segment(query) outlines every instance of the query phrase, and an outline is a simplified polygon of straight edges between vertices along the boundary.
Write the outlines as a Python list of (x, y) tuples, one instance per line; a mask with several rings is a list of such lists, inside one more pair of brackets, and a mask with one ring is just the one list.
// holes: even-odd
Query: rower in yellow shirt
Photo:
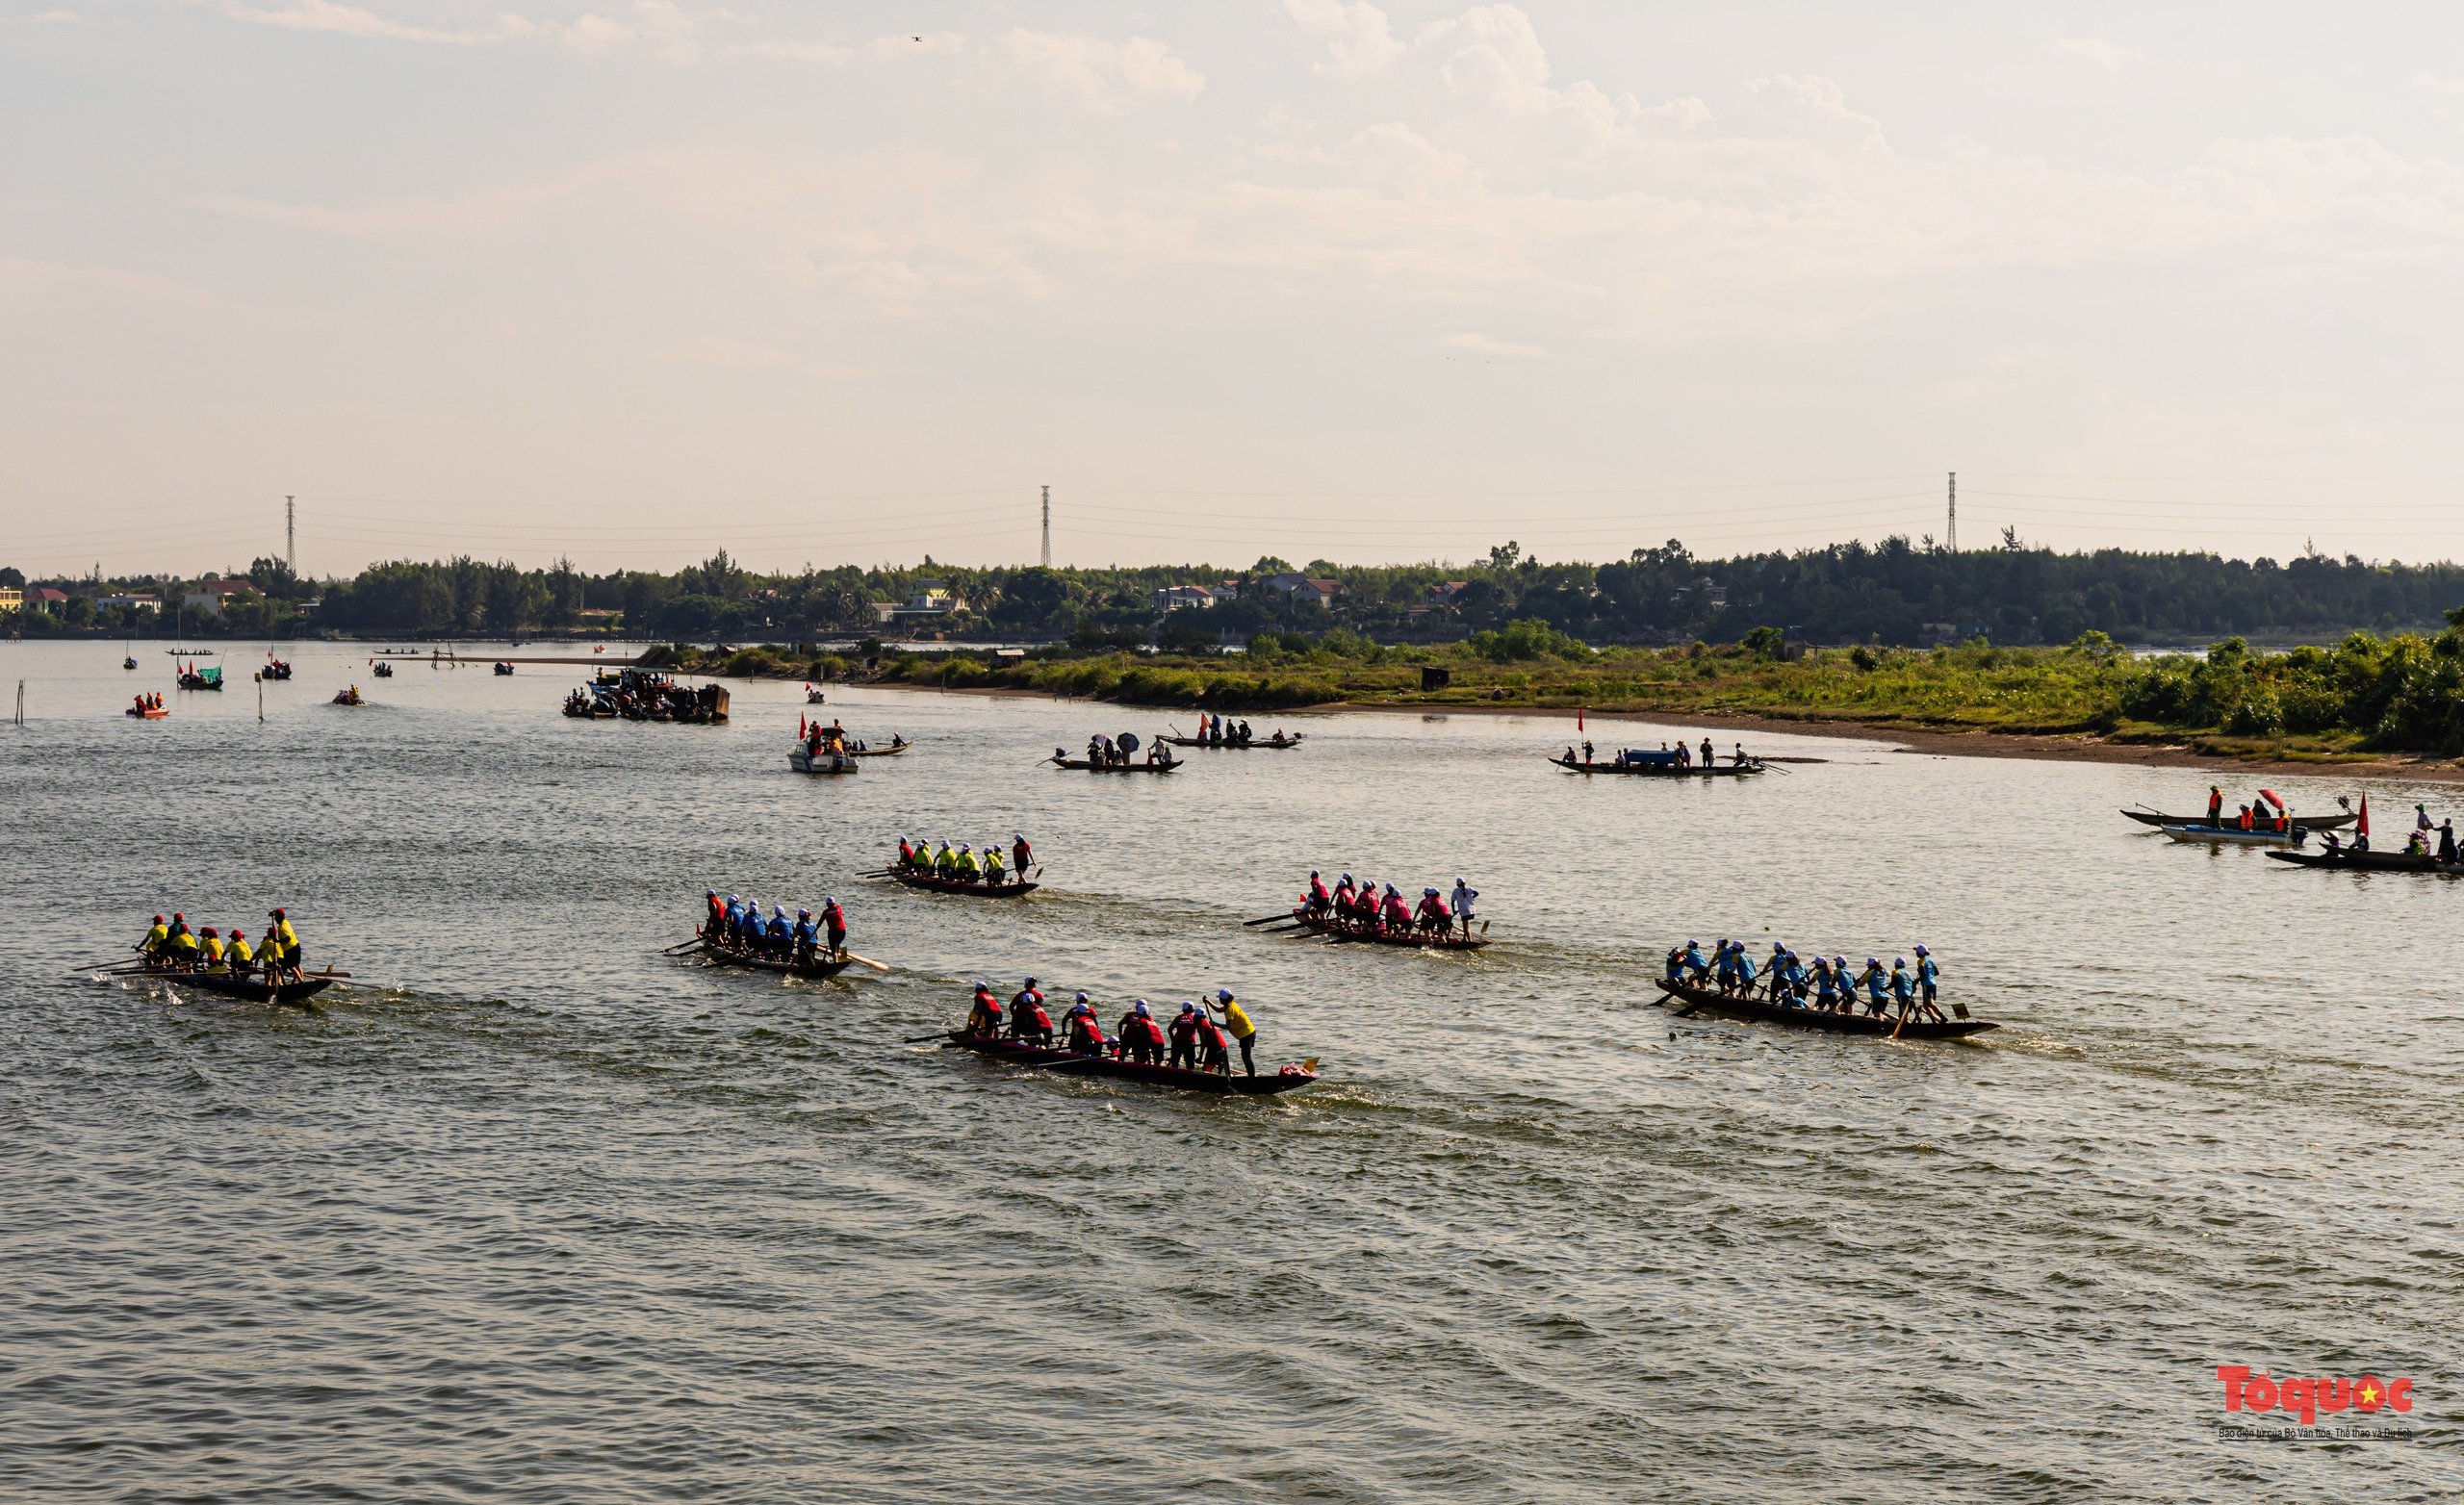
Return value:
[(145, 934), (138, 949), (148, 960), (161, 960), (168, 947), (169, 931), (164, 916), (158, 914), (153, 917), (152, 927)]
[(194, 965), (198, 950), (197, 938), (189, 929), (182, 915), (175, 913), (167, 950), (167, 956), (172, 964), (185, 968)]
[(278, 960), (278, 970), (296, 982), (300, 975), (301, 949), (296, 933), (289, 922), (285, 908), (277, 907), (270, 911), (270, 919), (264, 950), (270, 958)]
[(1219, 988), (1217, 997), (1218, 1008), (1222, 1018), (1224, 1029), (1233, 1035), (1240, 1048), (1245, 1073), (1252, 1078), (1256, 1075), (1253, 1055), (1256, 1028), (1230, 990)]
[(202, 932), (202, 939), (199, 949), (199, 962), (204, 967), (210, 969), (221, 964), (224, 958), (225, 949), (216, 927), (206, 927)]
[(234, 928), (225, 952), (225, 960), (229, 971), (234, 977), (244, 978), (252, 969), (255, 957), (243, 931)]

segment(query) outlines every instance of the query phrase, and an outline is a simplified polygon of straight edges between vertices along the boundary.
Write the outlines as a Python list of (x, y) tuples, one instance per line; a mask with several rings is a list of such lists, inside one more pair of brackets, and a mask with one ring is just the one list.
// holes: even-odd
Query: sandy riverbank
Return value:
[[(2091, 736), (1922, 727), (1828, 719), (1810, 720), (1745, 714), (1587, 709), (1587, 723), (1633, 723), (1881, 742), (1904, 752), (1932, 755), (2098, 762), (2242, 774), (2335, 775), (2464, 783), (2464, 761), (2397, 756), (2333, 759), (2229, 757), (2200, 752), (2183, 745), (2126, 743)], [(1541, 741), (1563, 743), (1573, 731), (1573, 713), (1565, 708), (1494, 703), (1363, 703), (1337, 701), (1249, 717), (1253, 724), (1276, 715), (1306, 716), (1345, 713), (1507, 716), (1562, 721), (1563, 728)], [(1011, 687), (945, 687), (879, 680), (859, 686), (992, 698), (1074, 699)], [(1122, 708), (1186, 714), (1185, 707), (1126, 706)]]

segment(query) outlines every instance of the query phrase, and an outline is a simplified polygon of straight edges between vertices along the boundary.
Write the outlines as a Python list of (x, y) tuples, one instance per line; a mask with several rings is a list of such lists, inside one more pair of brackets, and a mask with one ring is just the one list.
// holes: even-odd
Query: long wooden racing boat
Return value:
[(781, 973), (811, 980), (826, 980), (836, 976), (853, 964), (852, 959), (824, 959), (818, 952), (811, 960), (799, 961), (756, 956), (733, 947), (715, 942), (705, 935), (701, 950), (716, 963)]
[(176, 985), (259, 1003), (285, 1005), (300, 1004), (330, 987), (338, 979), (330, 975), (305, 974), (302, 980), (270, 986), (254, 977), (237, 977), (224, 973), (148, 968), (125, 975), (163, 981)]
[(1098, 764), (1083, 759), (1073, 759), (1058, 752), (1048, 761), (1056, 766), (1065, 769), (1109, 774), (1168, 774), (1176, 772), (1183, 766), (1184, 759), (1159, 763), (1131, 762), (1119, 764)]
[(1255, 1077), (1142, 1063), (1104, 1056), (1091, 1056), (988, 1035), (954, 1031), (948, 1034), (941, 1048), (965, 1050), (1011, 1064), (1067, 1075), (1119, 1079), (1154, 1085), (1228, 1095), (1271, 1096), (1307, 1087), (1321, 1079), (1309, 1065), (1287, 1065), (1275, 1072)]
[(1900, 1038), (1923, 1039), (1961, 1038), (1995, 1029), (1999, 1026), (1991, 1021), (1957, 1019), (1938, 1022), (1911, 1017), (1903, 1028), (1898, 1025), (1895, 1014), (1884, 1016), (1789, 1007), (1759, 998), (1719, 993), (1716, 989), (1661, 980), (1656, 984), (1673, 999), (1695, 1008), (1707, 1008), (1737, 1018), (1833, 1033), (1889, 1036), (1896, 1029)]
[(1281, 740), (1252, 738), (1247, 741), (1214, 741), (1179, 736), (1160, 737), (1156, 740), (1170, 746), (1207, 750), (1245, 751), (1250, 750), (1290, 750), (1298, 746), (1306, 734), (1292, 734)]
[[(2145, 810), (2124, 809), (2118, 812), (2135, 822), (2153, 827), (2208, 825), (2205, 815), (2169, 815)], [(2301, 815), (2297, 817), (2297, 824), (2314, 830), (2335, 829), (2350, 826), (2358, 817), (2353, 811), (2328, 815)]]
[(856, 757), (875, 757), (898, 755), (911, 749), (914, 744), (903, 740), (882, 747), (856, 747), (848, 750), (849, 755)]
[(1626, 763), (1573, 760), (1560, 755), (1548, 758), (1552, 764), (1567, 771), (1586, 775), (1659, 778), (1683, 778), (1738, 777), (1762, 773), (1766, 769), (1758, 759), (1740, 764), (1732, 763), (1720, 764)]
[(2442, 862), (2433, 855), (2411, 855), (2400, 852), (2357, 852), (2345, 848), (2315, 853), (2272, 851), (2265, 854), (2268, 857), (2302, 867), (2362, 871), (2407, 872), (2464, 876), (2464, 862)]
[(1040, 887), (1040, 883), (1033, 881), (1006, 881), (998, 885), (990, 885), (979, 880), (947, 879), (933, 875), (892, 870), (887, 875), (905, 886), (940, 892), (990, 898), (1007, 898), (1020, 896)]
[(1436, 950), (1478, 950), (1491, 943), (1485, 934), (1464, 934), (1458, 930), (1436, 931), (1366, 929), (1309, 912), (1305, 907), (1296, 907), (1291, 913), (1305, 931), (1328, 936), (1332, 940)]

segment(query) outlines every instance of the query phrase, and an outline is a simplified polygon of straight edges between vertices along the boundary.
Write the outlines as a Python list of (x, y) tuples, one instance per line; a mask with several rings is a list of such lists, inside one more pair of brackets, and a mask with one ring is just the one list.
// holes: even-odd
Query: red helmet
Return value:
[(202, 933), (205, 937), (215, 937), (218, 934), (217, 928), (209, 926), (203, 929)]
[(237, 941), (244, 939), (244, 931), (235, 927), (231, 932), (231, 939)]
[(152, 923), (157, 924), (161, 924), (165, 923), (165, 916), (159, 913), (152, 917)]
[(184, 914), (175, 910), (172, 916), (173, 921), (184, 921)]
[(287, 911), (281, 907), (277, 907), (270, 911), (270, 916), (276, 918), (282, 918), (286, 917)]

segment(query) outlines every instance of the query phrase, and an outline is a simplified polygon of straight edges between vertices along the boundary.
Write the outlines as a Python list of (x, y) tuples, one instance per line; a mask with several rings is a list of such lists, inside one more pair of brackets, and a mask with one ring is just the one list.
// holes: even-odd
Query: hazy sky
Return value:
[(1243, 0), (1174, 6), (588, 0), (9, 0), (0, 15), (0, 561), (34, 570), (219, 567), (279, 546), (282, 495), (299, 495), (303, 570), (447, 553), (668, 566), (724, 545), (753, 565), (1032, 560), (1038, 483), (1053, 483), (1059, 562), (1471, 557), (1510, 537), (1546, 557), (1605, 557), (1676, 536), (1705, 554), (1941, 529), (1943, 472), (1961, 472), (1962, 538), (2270, 553), (2463, 556), (2464, 7), (1529, 3), (1521, 7)]

